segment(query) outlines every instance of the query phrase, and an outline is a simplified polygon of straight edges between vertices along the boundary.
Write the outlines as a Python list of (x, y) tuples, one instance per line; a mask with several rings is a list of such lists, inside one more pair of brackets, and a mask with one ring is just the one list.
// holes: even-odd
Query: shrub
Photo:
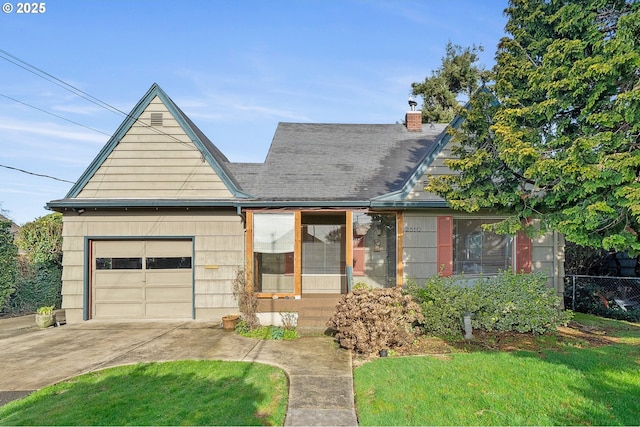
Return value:
[(240, 268), (236, 270), (236, 276), (233, 281), (233, 294), (234, 298), (238, 303), (240, 312), (242, 313), (242, 318), (245, 322), (247, 328), (250, 330), (257, 328), (260, 323), (256, 314), (258, 302), (257, 296), (252, 285), (248, 284), (246, 280), (246, 274), (244, 269)]
[(21, 273), (17, 281), (16, 291), (11, 297), (9, 310), (15, 314), (21, 314), (35, 311), (39, 306), (53, 305), (59, 308), (61, 305), (62, 268), (58, 263), (50, 262), (33, 263), (23, 257), (20, 260)]
[(545, 333), (570, 320), (571, 312), (559, 309), (561, 300), (554, 291), (546, 286), (546, 278), (539, 274), (518, 274), (508, 271), (495, 276), (478, 279), (472, 284), (459, 278), (434, 276), (426, 281), (425, 287), (419, 287), (413, 283), (407, 285), (408, 292), (420, 303), (424, 320), (421, 326), (426, 333), (447, 338), (459, 338), (464, 330), (463, 315), (468, 312), (473, 314), (473, 328), (488, 330)]
[(547, 279), (540, 273), (524, 274), (518, 274), (508, 271), (496, 276), (482, 279), (476, 285), (475, 289), (479, 297), (480, 307), (474, 318), (474, 324), (486, 330), (509, 331), (543, 333), (556, 329), (559, 325), (567, 323), (571, 318), (572, 312), (560, 310), (561, 298), (556, 295), (555, 291), (546, 285)]
[(18, 265), (17, 261), (18, 249), (14, 243), (13, 235), (10, 233), (11, 222), (2, 220), (0, 223), (0, 313), (5, 308), (10, 296), (16, 290), (16, 281), (18, 277)]
[(422, 314), (424, 319), (420, 325), (426, 334), (452, 339), (460, 338), (464, 329), (463, 318), (465, 313), (477, 311), (478, 306), (477, 295), (472, 287), (465, 286), (462, 282), (451, 277), (432, 276), (426, 282), (424, 287), (420, 287), (412, 281), (408, 281), (407, 290), (420, 305)]
[(422, 316), (419, 305), (413, 301), (411, 295), (403, 295), (400, 288), (379, 288), (373, 289), (359, 286), (349, 293), (342, 296), (336, 307), (336, 311), (327, 325), (336, 331), (335, 337), (342, 347), (366, 354), (379, 351), (384, 348), (390, 349), (415, 342), (417, 330), (415, 326), (417, 321), (422, 321)]
[(62, 267), (62, 214), (54, 213), (39, 218), (24, 225), (16, 236), (15, 242), (24, 254), (17, 258), (20, 273), (16, 279), (15, 291), (11, 296), (8, 309), (12, 314), (20, 314), (34, 311), (41, 306), (53, 305), (57, 307), (61, 307)]

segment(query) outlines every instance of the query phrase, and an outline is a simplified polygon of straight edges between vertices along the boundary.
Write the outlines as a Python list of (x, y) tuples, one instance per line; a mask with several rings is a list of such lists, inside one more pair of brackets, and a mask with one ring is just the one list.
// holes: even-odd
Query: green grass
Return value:
[(562, 345), (549, 342), (549, 337), (539, 337), (541, 345), (539, 351), (515, 351), (511, 352), (479, 351), (451, 354), (444, 358), (421, 356), (377, 359), (356, 369), (354, 373), (356, 404), (360, 425), (637, 425), (640, 418), (640, 406), (636, 403), (640, 392), (640, 325), (630, 323), (579, 316), (576, 321), (597, 329), (598, 333), (621, 338), (615, 343), (599, 347), (577, 345), (565, 339)]
[(243, 362), (201, 361), (180, 361), (163, 363), (148, 363), (117, 367), (91, 373), (40, 390), (22, 399), (0, 407), (0, 425), (283, 425), (286, 412), (288, 389), (287, 378), (283, 371), (267, 365)]

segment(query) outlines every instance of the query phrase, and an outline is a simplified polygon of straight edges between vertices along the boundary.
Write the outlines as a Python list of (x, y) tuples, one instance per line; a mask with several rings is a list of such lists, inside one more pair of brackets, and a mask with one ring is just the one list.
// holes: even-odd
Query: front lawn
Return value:
[(473, 343), (442, 343), (423, 346), (436, 351), (438, 355), (380, 358), (366, 363), (355, 369), (354, 376), (357, 411), (360, 425), (637, 425), (640, 415), (637, 399), (640, 394), (640, 325), (577, 314), (571, 328), (563, 328), (551, 337), (526, 334), (494, 334), (481, 336)]
[(91, 373), (42, 389), (18, 401), (11, 402), (0, 408), (0, 424), (5, 425), (223, 425), (283, 425), (286, 412), (288, 393), (287, 377), (282, 370), (267, 365), (243, 362), (203, 361), (180, 361), (161, 363), (148, 363), (117, 367)]

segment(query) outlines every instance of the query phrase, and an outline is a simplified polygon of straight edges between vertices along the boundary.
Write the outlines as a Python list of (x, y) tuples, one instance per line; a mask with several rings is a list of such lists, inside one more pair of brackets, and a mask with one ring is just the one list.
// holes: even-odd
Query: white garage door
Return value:
[(192, 318), (193, 279), (192, 272), (192, 240), (121, 240), (105, 241), (92, 241), (92, 318), (101, 319), (112, 318), (141, 319)]

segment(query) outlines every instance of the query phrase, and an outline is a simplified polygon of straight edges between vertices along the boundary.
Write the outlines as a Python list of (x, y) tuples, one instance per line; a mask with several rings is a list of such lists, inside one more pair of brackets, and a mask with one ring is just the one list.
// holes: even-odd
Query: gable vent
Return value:
[(150, 122), (151, 126), (163, 126), (163, 114), (161, 113), (151, 113), (151, 117)]

